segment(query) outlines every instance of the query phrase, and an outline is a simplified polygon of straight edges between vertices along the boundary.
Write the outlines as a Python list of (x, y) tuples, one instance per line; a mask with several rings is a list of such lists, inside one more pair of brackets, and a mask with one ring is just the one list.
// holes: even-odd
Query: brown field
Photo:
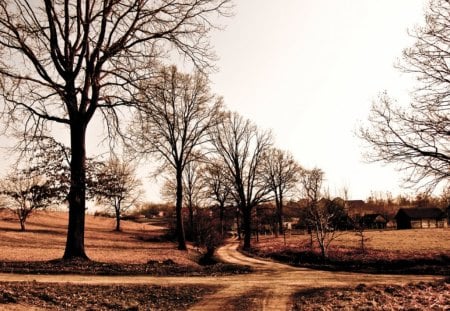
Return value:
[(285, 241), (283, 237), (263, 236), (253, 245), (252, 253), (262, 257), (269, 257), (278, 261), (298, 266), (337, 271), (356, 271), (370, 273), (419, 274), (450, 275), (450, 228), (434, 229), (398, 230), (373, 230), (364, 232), (365, 246), (363, 251), (360, 244), (360, 237), (354, 232), (341, 232), (338, 238), (332, 242), (328, 250), (327, 259), (321, 256), (317, 243), (314, 242), (314, 247), (311, 252), (310, 238), (309, 234), (287, 236)]
[[(139, 237), (155, 237), (162, 234), (163, 228), (147, 224), (143, 224), (127, 221), (122, 221), (122, 232), (113, 231), (115, 223), (114, 218), (86, 215), (86, 224), (85, 243), (88, 256), (94, 261), (113, 263), (145, 263), (150, 260), (159, 261), (170, 259), (181, 265), (197, 265), (194, 259), (199, 255), (193, 248), (188, 253), (176, 250), (176, 244), (171, 242), (162, 242), (154, 243), (142, 241)], [(20, 232), (18, 222), (11, 212), (3, 210), (0, 214), (0, 261), (43, 261), (61, 258), (64, 251), (67, 223), (67, 212), (41, 211), (32, 214), (27, 222), (25, 232)], [(398, 230), (369, 230), (365, 232), (366, 244), (368, 251), (379, 255), (399, 257), (431, 257), (442, 254), (450, 255), (450, 228), (444, 229)], [(259, 242), (253, 241), (255, 249), (266, 253), (279, 251), (283, 249), (295, 249), (304, 248), (309, 242), (309, 235), (288, 235), (286, 237), (286, 246), (283, 237), (265, 236), (259, 236)], [(353, 232), (346, 232), (332, 243), (332, 250), (348, 249), (359, 250), (359, 237)]]
[[(199, 254), (193, 250), (188, 252), (178, 251), (174, 243), (168, 242), (148, 243), (137, 238), (141, 236), (147, 237), (156, 236), (162, 234), (162, 228), (146, 224), (140, 224), (128, 221), (121, 221), (122, 232), (114, 232), (115, 219), (96, 216), (86, 215), (85, 247), (89, 258), (96, 261), (112, 263), (145, 263), (150, 260), (159, 261), (170, 259), (176, 263), (184, 266), (197, 265), (193, 259)], [(3, 210), (0, 214), (0, 261), (43, 261), (61, 258), (64, 252), (68, 214), (64, 212), (39, 211), (31, 215), (26, 224), (26, 232), (20, 232), (18, 222), (10, 212)]]
[[(264, 284), (269, 272), (265, 271), (249, 275), (236, 276), (234, 288), (244, 288), (246, 292), (229, 297), (221, 293), (221, 285), (226, 293), (231, 278), (225, 277), (222, 281), (215, 274), (202, 280), (200, 286), (198, 279), (188, 278), (183, 274), (177, 278), (153, 278), (154, 284), (82, 284), (26, 282), (0, 282), (0, 308), (5, 307), (15, 310), (26, 310), (30, 308), (49, 308), (57, 310), (77, 310), (81, 309), (110, 310), (184, 310), (206, 300), (211, 295), (223, 298), (228, 310), (257, 310), (262, 301), (269, 298), (277, 300), (273, 296), (274, 283)], [(330, 285), (324, 280), (323, 287), (318, 290), (316, 282), (324, 272), (300, 269), (295, 273), (311, 273), (303, 281), (311, 279), (316, 286), (301, 288), (293, 287), (287, 294), (292, 303), (292, 310), (330, 310), (335, 309), (350, 310), (419, 309), (446, 310), (450, 303), (450, 286), (448, 282), (423, 283), (407, 285), (373, 285), (359, 285), (352, 279), (353, 286), (336, 288), (330, 286), (343, 278), (336, 275), (336, 279), (332, 277), (337, 272), (328, 272)], [(95, 261), (116, 264), (138, 264), (169, 259), (178, 264), (195, 270), (199, 254), (193, 247), (187, 252), (178, 251), (173, 242), (144, 242), (139, 237), (151, 238), (162, 234), (162, 227), (123, 221), (123, 232), (114, 232), (114, 219), (87, 215), (86, 223), (86, 248), (88, 256)], [(26, 232), (20, 232), (18, 223), (11, 213), (3, 211), (0, 215), (0, 262), (14, 261), (24, 265), (29, 261), (44, 261), (61, 258), (64, 251), (67, 220), (67, 212), (38, 212), (29, 218)], [(380, 258), (391, 257), (397, 258), (410, 257), (433, 257), (450, 254), (450, 229), (426, 229), (398, 231), (369, 231), (365, 232), (367, 252)], [(309, 240), (308, 234), (287, 236), (285, 247), (283, 237), (261, 236), (259, 244), (253, 241), (254, 248), (262, 252), (278, 252), (288, 249), (303, 249)], [(354, 250), (359, 248), (359, 239), (354, 233), (348, 232), (335, 241), (333, 251)], [(283, 265), (282, 270), (273, 270), (277, 277), (284, 275), (287, 279), (303, 280), (292, 273), (292, 268)], [(252, 276), (257, 287), (247, 288)], [(168, 279), (179, 281), (167, 286)], [(279, 285), (285, 290), (286, 284), (283, 280)], [(265, 261), (269, 266), (278, 264)], [(55, 280), (60, 276), (49, 275)]]
[[(450, 227), (443, 229), (426, 229), (404, 230), (369, 230), (364, 233), (366, 241), (364, 246), (369, 250), (377, 252), (394, 253), (404, 256), (410, 256), (425, 255), (427, 256), (439, 254), (450, 254)], [(298, 235), (288, 235), (286, 237), (286, 246), (285, 246), (283, 237), (265, 236), (260, 237), (259, 242), (254, 244), (256, 248), (268, 251), (283, 248), (296, 248), (303, 247), (308, 244), (310, 238), (308, 234)], [(342, 233), (331, 245), (333, 249), (360, 249), (360, 238), (352, 231)]]

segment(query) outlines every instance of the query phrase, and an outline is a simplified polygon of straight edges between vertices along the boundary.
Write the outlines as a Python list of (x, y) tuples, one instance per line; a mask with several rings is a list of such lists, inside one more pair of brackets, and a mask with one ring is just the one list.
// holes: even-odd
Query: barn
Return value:
[(445, 225), (445, 213), (441, 209), (437, 208), (430, 208), (417, 207), (413, 208), (400, 208), (396, 214), (395, 218), (397, 225), (397, 229), (409, 229), (432, 228), (443, 228)]

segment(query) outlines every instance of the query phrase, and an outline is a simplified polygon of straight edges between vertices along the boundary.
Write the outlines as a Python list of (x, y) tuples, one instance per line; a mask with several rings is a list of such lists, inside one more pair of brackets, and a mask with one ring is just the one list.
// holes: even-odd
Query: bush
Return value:
[(223, 244), (224, 238), (220, 232), (220, 224), (218, 220), (213, 218), (210, 214), (208, 210), (202, 210), (197, 213), (196, 221), (197, 223), (197, 235), (198, 239), (196, 243), (199, 246), (206, 248), (206, 252), (200, 259), (199, 264), (213, 264), (217, 262), (214, 258), (214, 254), (216, 249)]

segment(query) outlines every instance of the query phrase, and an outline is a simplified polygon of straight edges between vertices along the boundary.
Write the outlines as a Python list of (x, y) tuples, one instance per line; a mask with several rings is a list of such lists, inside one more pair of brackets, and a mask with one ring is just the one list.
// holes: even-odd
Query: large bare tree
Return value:
[(218, 155), (224, 163), (225, 173), (232, 186), (232, 194), (243, 216), (244, 242), (244, 249), (250, 249), (251, 245), (252, 215), (252, 210), (260, 203), (269, 199), (270, 189), (267, 184), (260, 169), (262, 165), (263, 155), (272, 145), (272, 136), (270, 132), (260, 131), (251, 121), (244, 118), (236, 113), (228, 113), (218, 125), (211, 131), (212, 139), (212, 143), (215, 148)]
[(300, 177), (301, 169), (300, 165), (298, 164), (290, 153), (276, 148), (272, 148), (264, 154), (264, 159), (262, 168), (262, 172), (273, 194), (276, 206), (276, 216), (278, 224), (278, 230), (280, 234), (283, 234), (283, 203), (285, 198), (293, 194), (293, 190), (295, 190)]
[(450, 2), (442, 0), (432, 0), (429, 5), (425, 25), (414, 29), (410, 33), (416, 39), (415, 44), (403, 51), (403, 57), (398, 66), (403, 72), (413, 75), (417, 78), (417, 85), (413, 92), (408, 107), (403, 107), (399, 105), (384, 92), (373, 105), (369, 118), (370, 126), (362, 129), (359, 133), (362, 138), (370, 144), (370, 150), (367, 154), (369, 160), (390, 163), (398, 163), (399, 169), (410, 172), (406, 177), (406, 184), (410, 186), (422, 186), (431, 189), (441, 183), (448, 183), (450, 175), (450, 121), (449, 117), (450, 105), (450, 43), (448, 39), (450, 35)]
[(146, 73), (139, 70), (149, 63), (166, 55), (175, 50), (190, 60), (199, 68), (209, 67), (214, 57), (209, 44), (207, 35), (213, 27), (212, 18), (229, 13), (230, 0), (190, 0), (182, 1), (160, 0), (156, 1), (142, 0), (41, 0), (0, 0), (0, 72), (3, 103), (3, 120), (6, 125), (19, 124), (23, 133), (44, 131), (50, 123), (56, 122), (66, 127), (70, 134), (71, 158), (71, 185), (68, 197), (69, 205), (69, 222), (64, 259), (87, 258), (84, 245), (85, 207), (85, 171), (86, 153), (85, 142), (88, 125), (95, 115), (103, 116), (109, 135), (120, 133), (121, 115), (117, 109), (121, 107), (129, 107), (138, 103), (125, 100)]
[(207, 78), (199, 72), (193, 75), (180, 73), (174, 65), (170, 67), (162, 67), (156, 74), (155, 78), (141, 84), (139, 94), (135, 97), (142, 107), (141, 112), (135, 115), (135, 123), (131, 129), (134, 150), (141, 154), (156, 156), (162, 165), (162, 170), (170, 173), (176, 182), (176, 208), (178, 247), (181, 250), (186, 250), (185, 236), (182, 213), (183, 197), (183, 175), (187, 166), (192, 162), (200, 160), (202, 156), (202, 152), (199, 147), (209, 140), (208, 129), (214, 125), (222, 107), (222, 100), (210, 92)]

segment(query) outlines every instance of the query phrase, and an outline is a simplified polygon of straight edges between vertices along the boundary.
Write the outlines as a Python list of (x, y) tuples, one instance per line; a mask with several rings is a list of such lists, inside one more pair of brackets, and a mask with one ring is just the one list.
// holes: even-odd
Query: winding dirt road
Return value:
[(404, 275), (378, 275), (343, 272), (332, 272), (315, 270), (303, 268), (297, 268), (282, 264), (248, 257), (237, 251), (238, 242), (231, 242), (217, 251), (219, 257), (226, 262), (249, 265), (256, 271), (252, 274), (215, 277), (161, 277), (139, 276), (94, 276), (72, 275), (38, 275), (0, 274), (0, 280), (20, 282), (24, 281), (96, 284), (150, 284), (166, 286), (188, 284), (193, 285), (197, 284), (216, 285), (222, 286), (222, 289), (211, 295), (206, 297), (199, 303), (192, 307), (191, 310), (227, 310), (229, 305), (238, 297), (250, 297), (253, 303), (252, 310), (291, 310), (291, 297), (293, 293), (301, 289), (327, 287), (353, 286), (363, 283), (368, 285), (375, 284), (405, 284), (413, 282), (436, 280), (440, 277), (430, 276)]

